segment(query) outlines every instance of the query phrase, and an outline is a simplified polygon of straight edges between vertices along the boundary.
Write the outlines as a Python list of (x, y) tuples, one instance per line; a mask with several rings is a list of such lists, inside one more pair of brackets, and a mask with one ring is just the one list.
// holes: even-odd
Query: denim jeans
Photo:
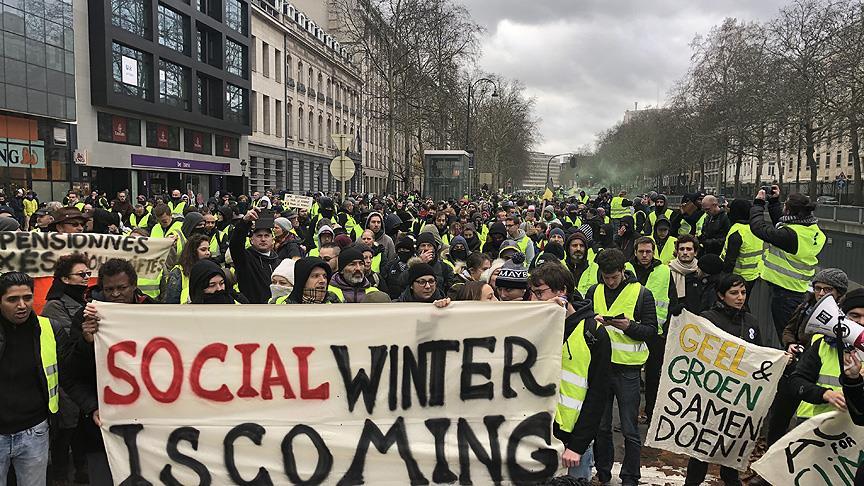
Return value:
[(594, 464), (593, 444), (592, 442), (581, 457), (580, 464), (577, 466), (568, 468), (568, 475), (574, 478), (591, 479), (592, 477), (592, 468)]
[(641, 476), (640, 471), (641, 438), (638, 427), (638, 416), (640, 405), (640, 369), (636, 367), (625, 368), (613, 365), (609, 382), (610, 393), (606, 408), (600, 424), (597, 437), (594, 446), (594, 456), (598, 479), (602, 482), (607, 482), (611, 480), (611, 471), (614, 460), (614, 446), (612, 437), (613, 397), (617, 400), (622, 433), (625, 439), (625, 449), (620, 476), (622, 485), (637, 485)]
[(49, 454), (49, 425), (47, 419), (41, 423), (28, 429), (12, 434), (0, 434), (0, 486), (7, 486), (7, 475), (10, 465), (14, 465), (18, 486), (45, 486), (47, 479), (47, 470)]
[(782, 339), (783, 331), (795, 310), (801, 303), (805, 297), (805, 293), (791, 291), (770, 283), (771, 292), (771, 311), (778, 336)]

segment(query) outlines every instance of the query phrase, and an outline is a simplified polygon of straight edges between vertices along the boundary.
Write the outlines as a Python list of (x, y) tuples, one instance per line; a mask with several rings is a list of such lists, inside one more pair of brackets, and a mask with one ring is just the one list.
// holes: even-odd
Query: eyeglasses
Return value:
[(436, 284), (436, 280), (433, 278), (429, 279), (419, 279), (414, 281), (414, 284), (416, 284), (423, 287), (431, 287)]
[(815, 285), (813, 287), (814, 294), (827, 294), (832, 292), (836, 289), (835, 288), (831, 286)]
[(73, 273), (69, 274), (68, 277), (75, 276), (77, 276), (83, 279), (89, 279), (92, 273), (93, 272), (87, 271), (81, 271), (83, 272)]
[(539, 299), (544, 295), (546, 291), (551, 290), (551, 288), (547, 286), (543, 288), (533, 288), (532, 287), (531, 292), (535, 297)]

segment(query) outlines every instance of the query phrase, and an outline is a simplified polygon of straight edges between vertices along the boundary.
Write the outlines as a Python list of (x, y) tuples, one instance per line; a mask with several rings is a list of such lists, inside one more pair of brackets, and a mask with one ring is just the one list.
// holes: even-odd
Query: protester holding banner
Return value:
[(216, 263), (207, 259), (201, 259), (191, 267), (189, 278), (189, 295), (191, 304), (244, 304), (249, 303), (246, 297), (241, 293), (235, 293), (227, 283), (225, 271)]
[(550, 262), (537, 267), (530, 275), (529, 282), (532, 300), (556, 301), (567, 309), (567, 316), (565, 320), (562, 353), (562, 377), (559, 386), (559, 402), (556, 410), (554, 434), (566, 447), (562, 457), (562, 466), (567, 467), (569, 475), (575, 478), (590, 479), (594, 458), (592, 443), (596, 436), (609, 399), (608, 390), (605, 381), (610, 374), (611, 347), (608, 333), (597, 319), (591, 300), (585, 299), (568, 303), (567, 298), (574, 293), (575, 285), (570, 272), (558, 263)]
[[(747, 297), (746, 282), (742, 276), (734, 274), (729, 274), (722, 279), (717, 288), (718, 300), (711, 309), (702, 313), (701, 317), (705, 318), (722, 330), (747, 342), (758, 346), (781, 349), (781, 344), (771, 324), (759, 321), (744, 308)], [(705, 479), (708, 467), (707, 463), (691, 457), (688, 463), (685, 485), (692, 486), (700, 485)], [(720, 470), (720, 475), (725, 484), (740, 484), (737, 470), (730, 467), (722, 466)]]
[(177, 263), (168, 274), (162, 295), (162, 302), (169, 304), (186, 304), (190, 302), (190, 286), (189, 284), (191, 268), (200, 260), (211, 258), (210, 247), (210, 243), (207, 235), (201, 234), (193, 234), (188, 240), (180, 254)]
[(0, 401), (0, 483), (5, 484), (10, 466), (14, 467), (18, 486), (42, 486), (46, 484), (49, 458), (49, 419), (59, 412), (59, 370), (68, 365), (68, 358), (72, 351), (71, 342), (61, 326), (53, 326), (48, 318), (38, 316), (33, 310), (34, 285), (32, 277), (20, 272), (8, 272), (0, 276), (0, 387), (3, 397)]

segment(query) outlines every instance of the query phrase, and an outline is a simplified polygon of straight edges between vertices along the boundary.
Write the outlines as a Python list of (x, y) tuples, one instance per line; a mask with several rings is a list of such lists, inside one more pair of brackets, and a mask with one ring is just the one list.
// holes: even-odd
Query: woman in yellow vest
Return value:
[[(838, 350), (838, 343), (835, 337), (819, 335), (813, 335), (811, 346), (800, 356), (795, 370), (790, 377), (790, 389), (795, 390), (802, 401), (796, 413), (800, 420), (805, 420), (819, 414), (837, 410), (845, 411), (847, 407), (839, 377), (843, 371)], [(847, 293), (840, 301), (840, 307), (847, 318), (860, 324), (864, 323), (864, 289), (858, 288)]]
[(760, 276), (765, 243), (753, 234), (750, 228), (749, 222), (752, 203), (744, 199), (735, 199), (730, 204), (728, 216), (732, 224), (727, 234), (722, 251), (720, 256), (724, 263), (724, 273), (734, 273), (743, 277), (747, 283), (748, 292), (752, 290), (756, 280)]
[(190, 272), (195, 263), (201, 260), (210, 258), (210, 242), (206, 235), (200, 234), (193, 234), (188, 240), (178, 259), (178, 264), (174, 266), (168, 275), (163, 300), (164, 303), (173, 304), (185, 304), (190, 302)]
[(817, 219), (813, 214), (815, 206), (807, 196), (797, 193), (789, 195), (781, 213), (778, 186), (773, 186), (769, 196), (761, 189), (754, 202), (750, 216), (750, 228), (753, 234), (768, 245), (762, 260), (761, 278), (768, 283), (772, 293), (771, 310), (777, 334), (780, 335), (795, 309), (803, 300), (810, 281), (816, 272), (819, 261), (818, 257), (826, 241), (826, 237), (819, 227)]
[[(770, 323), (761, 322), (746, 310), (745, 306), (747, 291), (744, 279), (739, 275), (726, 275), (718, 284), (717, 289), (718, 300), (711, 309), (702, 313), (701, 317), (706, 318), (723, 331), (738, 337), (752, 344), (759, 346), (781, 349), (781, 344), (773, 328)], [(705, 479), (708, 467), (706, 462), (691, 458), (688, 463), (685, 484), (701, 484)], [(720, 470), (720, 478), (727, 484), (740, 484), (737, 470), (724, 466)]]

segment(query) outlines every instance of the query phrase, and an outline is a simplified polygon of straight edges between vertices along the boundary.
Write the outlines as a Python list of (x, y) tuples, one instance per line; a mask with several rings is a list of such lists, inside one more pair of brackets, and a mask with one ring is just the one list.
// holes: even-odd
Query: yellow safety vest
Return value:
[[(822, 335), (813, 335), (812, 346), (819, 346), (818, 353), (821, 361), (821, 365), (816, 384), (818, 386), (836, 391), (842, 391), (842, 386), (840, 380), (840, 376), (841, 372), (839, 364), (839, 359), (837, 350), (829, 345), (825, 342)], [(828, 403), (820, 404), (814, 404), (803, 401), (801, 401), (796, 412), (797, 417), (808, 418), (827, 412), (836, 410), (836, 408)]]
[(40, 328), (40, 354), (43, 372), (46, 378), (49, 410), (52, 414), (59, 412), (59, 375), (56, 342), (53, 328), (49, 319), (38, 315), (38, 320)]
[(311, 249), (308, 254), (309, 257), (319, 257), (320, 255), (320, 249), (316, 247), (316, 248)]
[(748, 224), (738, 223), (734, 223), (731, 227), (725, 240), (723, 249), (720, 256), (722, 260), (726, 261), (726, 255), (730, 237), (736, 233), (740, 234), (742, 241), (738, 256), (732, 273), (739, 275), (749, 282), (754, 280), (760, 276), (762, 259), (765, 252), (765, 243), (753, 234)]
[(344, 212), (340, 214), (345, 214), (346, 220), (344, 227), (347, 234), (352, 237), (355, 241), (361, 237), (362, 230), (355, 220), (352, 216)]
[[(328, 284), (328, 292), (335, 294), (341, 303), (345, 303), (345, 297), (343, 291), (339, 288)], [(367, 294), (380, 291), (375, 287), (373, 286), (365, 289), (365, 293)]]
[(146, 295), (154, 299), (158, 299), (160, 292), (160, 284), (163, 274), (161, 270), (160, 270), (158, 275), (154, 278), (150, 278), (150, 279), (138, 276), (138, 288)]
[(589, 202), (590, 196), (588, 196), (587, 194), (584, 196), (580, 196), (579, 199), (582, 204), (586, 204)]
[(598, 283), (598, 274), (599, 268), (593, 260), (590, 260), (587, 268), (583, 272), (578, 282), (577, 289), (582, 296), (585, 297), (591, 286)]
[[(681, 221), (678, 234), (679, 236), (685, 234), (690, 234), (692, 229), (691, 225), (684, 219), (682, 217)], [(696, 229), (693, 234), (697, 236), (701, 234), (704, 223), (706, 219), (707, 214), (703, 213), (701, 217), (697, 220), (696, 225)]]
[(516, 242), (519, 249), (523, 254), (526, 254), (527, 248), (529, 244), (533, 244), (530, 238), (526, 236), (523, 237), (523, 238)]
[(649, 276), (645, 286), (651, 292), (655, 302), (658, 329), (658, 333), (662, 334), (663, 325), (668, 317), (669, 306), (670, 302), (668, 294), (671, 276), (671, 271), (667, 265), (659, 265), (653, 269)]
[(172, 200), (167, 203), (172, 215), (183, 215), (187, 202), (182, 200), (175, 206)]
[(183, 267), (179, 264), (172, 268), (172, 272), (175, 268), (179, 270), (181, 275), (181, 285), (180, 304), (190, 304), (189, 277), (185, 275), (183, 271)]
[(818, 256), (826, 242), (826, 237), (816, 224), (808, 226), (795, 224), (786, 225), (797, 234), (798, 242), (797, 254), (790, 254), (770, 244), (763, 257), (762, 278), (766, 281), (793, 292), (805, 292), (808, 288), (809, 283), (814, 275), (818, 264)]
[(75, 204), (74, 204), (73, 208), (74, 207), (80, 211), (83, 211), (85, 206), (85, 203), (83, 202), (79, 202)]
[[(637, 281), (626, 285), (611, 306), (607, 306), (604, 290), (604, 285), (596, 285), (593, 295), (594, 311), (601, 316), (615, 316), (623, 314), (627, 319), (634, 320), (637, 303), (642, 287)], [(612, 326), (606, 326), (611, 341), (612, 355), (612, 363), (624, 365), (642, 365), (646, 362), (649, 355), (647, 344), (643, 341), (635, 340), (624, 334), (624, 332)]]
[(148, 224), (149, 220), (150, 214), (145, 212), (145, 214), (139, 222), (138, 217), (135, 213), (131, 214), (129, 218), (130, 224), (133, 228), (135, 227), (146, 228)]
[(561, 430), (565, 432), (571, 432), (579, 417), (589, 387), (588, 380), (588, 372), (591, 360), (591, 350), (584, 338), (584, 320), (578, 324), (562, 347), (562, 367), (559, 391), (559, 399), (556, 408), (555, 420)]
[(167, 230), (164, 230), (160, 223), (154, 226), (151, 232), (151, 238), (165, 238), (173, 234), (178, 234), (182, 233), (182, 223), (179, 221), (174, 221)]
[[(648, 213), (647, 219), (649, 220), (652, 229), (652, 231), (658, 217), (656, 210), (655, 210)], [(672, 215), (672, 209), (665, 209), (663, 214), (667, 220), (671, 219)]]
[(382, 258), (382, 254), (380, 253), (379, 253), (372, 258), (371, 264), (371, 268), (372, 272), (376, 273), (380, 273), (381, 262)]
[(478, 229), (477, 227), (475, 232), (477, 236), (481, 243), (481, 248), (486, 242), (488, 235), (489, 227), (482, 223)]
[[(668, 264), (671, 260), (675, 259), (675, 247), (677, 242), (677, 238), (670, 236), (668, 236), (663, 248), (657, 247), (657, 257), (664, 265)], [(656, 242), (654, 236), (649, 236), (652, 240)]]
[(629, 207), (624, 207), (623, 204), (624, 197), (616, 196), (611, 199), (610, 206), (610, 214), (609, 216), (613, 219), (620, 219), (631, 214)]

